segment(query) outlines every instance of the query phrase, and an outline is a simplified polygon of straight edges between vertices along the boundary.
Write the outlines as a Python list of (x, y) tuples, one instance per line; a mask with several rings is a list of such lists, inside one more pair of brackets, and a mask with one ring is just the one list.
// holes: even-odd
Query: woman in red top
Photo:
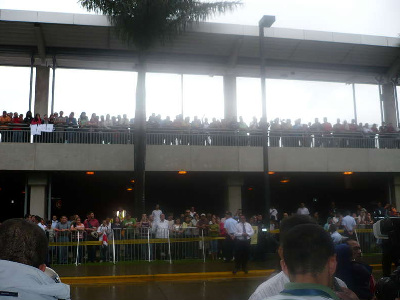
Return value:
[(22, 138), (21, 125), (22, 122), (17, 112), (15, 112), (11, 122), (14, 125), (13, 130), (14, 130), (13, 135), (13, 142), (22, 142)]
[(39, 113), (35, 114), (34, 120), (33, 118), (31, 122), (32, 125), (36, 125), (37, 123), (37, 125), (42, 124), (42, 121)]
[[(42, 121), (39, 113), (37, 113), (33, 119), (32, 118), (31, 125), (39, 125), (43, 123)], [(33, 140), (36, 144), (36, 142), (41, 142), (42, 140), (42, 136), (40, 135), (35, 135), (33, 136)]]

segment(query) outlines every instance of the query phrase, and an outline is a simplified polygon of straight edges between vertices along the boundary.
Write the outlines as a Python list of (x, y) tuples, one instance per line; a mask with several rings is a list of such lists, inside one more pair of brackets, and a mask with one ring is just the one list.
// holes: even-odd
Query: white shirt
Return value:
[(368, 128), (364, 127), (363, 128), (363, 133), (372, 133), (372, 130)]
[(105, 225), (101, 224), (100, 227), (98, 227), (97, 231), (99, 234), (99, 241), (103, 241), (103, 235), (105, 234), (107, 235), (107, 239), (110, 240), (112, 231), (111, 227), (111, 223), (108, 223), (110, 224), (103, 226)]
[(51, 228), (54, 229), (55, 229), (59, 221), (57, 220), (52, 220), (52, 223)]
[(169, 228), (172, 228), (174, 226), (175, 222), (174, 220), (168, 220), (168, 224)]
[(41, 223), (36, 224), (42, 229), (45, 231), (47, 227)]
[(356, 222), (354, 218), (349, 215), (346, 215), (342, 220), (342, 225), (345, 226), (346, 230), (349, 231), (353, 231), (356, 226)]
[(154, 219), (154, 221), (158, 222), (159, 220), (160, 222), (160, 215), (162, 214), (162, 210), (153, 210), (152, 215)]
[[(254, 293), (250, 296), (249, 300), (262, 300), (268, 297), (271, 297), (279, 294), (280, 292), (284, 290), (284, 286), (285, 284), (290, 282), (290, 281), (287, 275), (282, 271), (281, 272), (271, 278), (268, 279), (260, 285), (257, 288)], [(341, 280), (339, 278), (335, 278), (340, 287), (347, 287), (345, 283)]]
[(278, 220), (278, 216), (276, 215), (278, 215), (278, 211), (274, 208), (272, 209), (270, 209), (270, 216), (274, 216), (276, 221)]
[[(234, 234), (236, 238), (240, 240), (240, 239), (245, 240), (249, 240), (254, 233), (254, 231), (250, 224), (246, 222), (244, 223), (240, 222), (238, 223), (237, 223), (235, 228), (235, 232)], [(245, 237), (241, 235), (244, 233), (247, 233), (249, 235)], [(245, 232), (244, 231), (245, 229)]]
[(227, 230), (228, 234), (234, 234), (236, 230), (237, 221), (232, 218), (228, 218), (230, 219), (226, 219), (224, 224), (224, 228)]
[(335, 244), (340, 244), (342, 240), (342, 235), (336, 231), (335, 232), (331, 234), (331, 238), (332, 238), (334, 244), (337, 245)]
[(308, 208), (305, 207), (301, 208), (302, 207), (298, 208), (297, 213), (299, 215), (308, 215), (310, 214)]
[(154, 228), (154, 229), (156, 233), (156, 238), (167, 238), (168, 236), (169, 224), (167, 220), (161, 221), (161, 220), (158, 222), (154, 224), (156, 224)]

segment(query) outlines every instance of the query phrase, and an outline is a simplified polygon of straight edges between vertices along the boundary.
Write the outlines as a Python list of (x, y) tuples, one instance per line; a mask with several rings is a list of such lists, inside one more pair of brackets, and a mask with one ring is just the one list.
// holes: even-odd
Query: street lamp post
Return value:
[(269, 214), (271, 202), (270, 190), (269, 175), (268, 141), (267, 111), (266, 102), (266, 81), (265, 64), (264, 41), (264, 28), (270, 28), (275, 21), (275, 16), (264, 15), (259, 22), (259, 40), (260, 62), (261, 93), (262, 109), (262, 121), (263, 143), (263, 168), (264, 190), (264, 196), (266, 216), (266, 224), (268, 231), (270, 227), (270, 214)]

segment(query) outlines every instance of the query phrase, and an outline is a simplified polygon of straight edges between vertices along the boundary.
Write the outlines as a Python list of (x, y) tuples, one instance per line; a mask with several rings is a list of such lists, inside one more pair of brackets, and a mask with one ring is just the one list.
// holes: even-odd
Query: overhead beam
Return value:
[(41, 64), (44, 65), (45, 65), (46, 59), (46, 47), (44, 37), (42, 30), (41, 25), (37, 23), (34, 24), (34, 29), (36, 40), (38, 52), (39, 56), (41, 60)]
[(241, 36), (239, 37), (237, 37), (233, 43), (231, 52), (229, 56), (227, 67), (228, 67), (228, 70), (236, 67), (240, 51), (241, 48), (243, 44), (243, 37)]
[(390, 82), (398, 77), (399, 77), (400, 73), (400, 53), (399, 55), (395, 61), (389, 69), (385, 75), (385, 80), (386, 82)]
[[(291, 61), (272, 59), (265, 59), (268, 67), (267, 77), (273, 78), (303, 80), (359, 83), (376, 84), (375, 77), (382, 77), (387, 73), (387, 68), (375, 66), (343, 65), (324, 63), (310, 63), (298, 61)], [(57, 55), (57, 68), (65, 68), (115, 70), (123, 70), (134, 71), (137, 60), (136, 51), (94, 49), (47, 47), (47, 56)], [(152, 72), (184, 74), (192, 74), (223, 75), (227, 74), (228, 61), (226, 56), (218, 55), (177, 54), (157, 52), (148, 54), (148, 64)], [(0, 65), (21, 65), (30, 66), (30, 58), (32, 51), (32, 47), (10, 46), (0, 46)], [(250, 57), (243, 57), (239, 55), (234, 59), (235, 68), (230, 70), (230, 75), (235, 75), (241, 77), (259, 77), (259, 59)]]

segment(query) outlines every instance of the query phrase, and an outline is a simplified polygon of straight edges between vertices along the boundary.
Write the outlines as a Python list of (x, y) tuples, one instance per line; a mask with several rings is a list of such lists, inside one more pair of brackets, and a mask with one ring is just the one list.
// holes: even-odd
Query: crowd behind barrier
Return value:
[[(367, 148), (396, 149), (400, 148), (400, 133), (393, 125), (384, 123), (378, 128), (377, 124), (356, 124), (354, 120), (350, 123), (338, 121), (332, 126), (325, 117), (322, 124), (316, 118), (314, 123), (302, 124), (300, 119), (296, 120), (293, 126), (290, 119), (284, 120), (275, 119), (269, 123), (254, 118), (248, 126), (240, 116), (238, 122), (235, 116), (230, 120), (223, 119), (218, 121), (215, 117), (209, 124), (208, 118), (201, 120), (197, 117), (192, 121), (179, 115), (173, 121), (168, 117), (163, 120), (160, 115), (151, 114), (147, 122), (147, 145), (184, 145), (207, 146), (249, 146), (260, 147), (263, 143), (263, 128), (268, 127), (268, 146), (273, 147), (355, 148)], [(17, 113), (7, 113), (5, 110), (0, 118), (0, 142), (49, 143), (116, 144), (134, 144), (134, 119), (128, 119), (127, 115), (112, 117), (108, 115), (100, 117), (93, 113), (90, 120), (83, 111), (77, 121), (72, 111), (67, 118), (62, 111), (43, 118), (37, 113), (34, 118), (31, 112), (27, 112), (26, 117)], [(51, 131), (37, 132), (36, 127), (48, 124), (53, 125)]]
[[(50, 264), (78, 264), (98, 261), (102, 262), (166, 260), (171, 262), (176, 260), (189, 259), (206, 259), (230, 261), (227, 238), (228, 234), (226, 226), (227, 214), (222, 218), (212, 214), (197, 214), (193, 207), (175, 218), (171, 213), (167, 219), (158, 206), (149, 216), (143, 214), (140, 220), (122, 212), (117, 217), (104, 219), (101, 223), (95, 218), (92, 212), (88, 213), (86, 221), (82, 222), (78, 215), (74, 215), (69, 218), (63, 216), (59, 219), (55, 216), (47, 222), (38, 216), (26, 216), (27, 221), (35, 223), (46, 231), (49, 241), (49, 255), (48, 259)], [(383, 206), (379, 203), (373, 211), (369, 212), (359, 204), (352, 214), (336, 208), (332, 201), (327, 219), (322, 219), (317, 211), (311, 214), (303, 202), (294, 214), (300, 214), (311, 215), (319, 225), (323, 226), (331, 235), (334, 242), (339, 243), (350, 237), (358, 241), (364, 253), (381, 253), (381, 241), (376, 239), (373, 234), (372, 226), (375, 221), (390, 216), (399, 216), (395, 207), (390, 204)], [(287, 212), (279, 213), (277, 209), (272, 207), (269, 214), (270, 228), (266, 227), (265, 220), (261, 214), (252, 216), (249, 221), (255, 233), (251, 240), (251, 260), (262, 260), (267, 253), (275, 253), (279, 240), (279, 225), (281, 220), (290, 216)], [(243, 214), (240, 208), (233, 217), (236, 223)], [(350, 228), (349, 221), (354, 222), (354, 228)]]

